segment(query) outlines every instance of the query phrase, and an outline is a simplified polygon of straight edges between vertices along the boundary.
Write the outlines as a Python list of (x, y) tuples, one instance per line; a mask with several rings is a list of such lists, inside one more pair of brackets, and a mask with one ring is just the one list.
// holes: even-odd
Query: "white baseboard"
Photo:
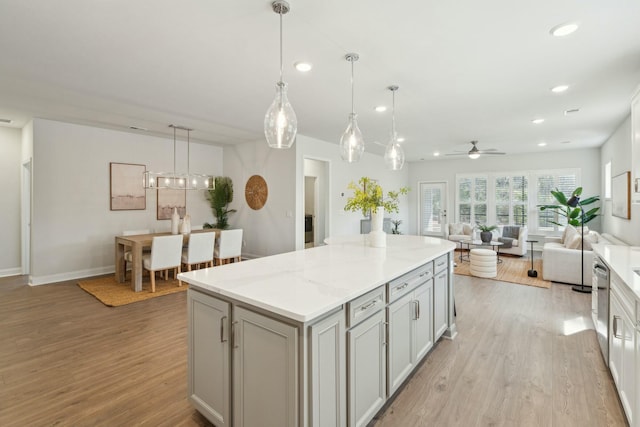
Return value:
[(0, 270), (0, 277), (4, 277), (20, 275), (22, 274), (22, 268), (20, 267), (16, 267), (14, 268), (4, 269)]
[(106, 274), (115, 273), (115, 266), (109, 266), (89, 269), (42, 276), (35, 276), (31, 275), (29, 278), (29, 285), (34, 286), (60, 282), (82, 278)]

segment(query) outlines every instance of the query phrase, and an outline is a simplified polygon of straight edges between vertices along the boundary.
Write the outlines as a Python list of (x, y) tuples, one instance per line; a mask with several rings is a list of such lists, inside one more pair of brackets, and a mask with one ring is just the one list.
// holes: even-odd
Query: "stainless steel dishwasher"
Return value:
[(609, 317), (609, 291), (610, 285), (609, 268), (600, 258), (596, 256), (593, 261), (593, 277), (594, 285), (597, 284), (597, 294), (593, 296), (597, 297), (597, 324), (595, 325), (598, 340), (604, 360), (605, 364), (609, 365), (608, 323)]

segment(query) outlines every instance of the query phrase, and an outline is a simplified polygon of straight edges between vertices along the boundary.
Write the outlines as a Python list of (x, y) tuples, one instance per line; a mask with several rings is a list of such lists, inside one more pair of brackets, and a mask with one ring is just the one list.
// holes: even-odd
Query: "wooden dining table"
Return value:
[[(142, 291), (142, 275), (143, 271), (142, 260), (143, 248), (150, 248), (154, 237), (171, 235), (170, 231), (169, 232), (156, 233), (124, 236), (122, 235), (115, 236), (115, 242), (116, 280), (120, 283), (124, 283), (126, 274), (124, 267), (124, 252), (129, 249), (132, 253), (131, 279), (131, 287), (133, 291), (138, 292)], [(220, 229), (204, 229), (202, 230), (194, 230), (190, 233), (195, 233), (216, 232), (216, 241), (220, 236)], [(183, 244), (187, 244), (189, 240), (189, 234), (183, 234)]]

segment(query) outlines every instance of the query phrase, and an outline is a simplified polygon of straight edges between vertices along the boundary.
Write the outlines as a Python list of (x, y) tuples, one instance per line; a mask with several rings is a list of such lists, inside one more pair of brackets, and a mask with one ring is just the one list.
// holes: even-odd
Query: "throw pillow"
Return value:
[(569, 248), (569, 246), (568, 246), (571, 242), (574, 236), (579, 235), (578, 231), (573, 226), (569, 225), (567, 225), (564, 232), (562, 241), (565, 247)]
[(584, 250), (589, 250), (589, 251), (593, 250), (593, 244), (598, 243), (598, 233), (594, 231), (590, 231), (589, 233), (584, 235)]
[(472, 235), (474, 230), (474, 227), (473, 227), (469, 224), (464, 223), (463, 226), (463, 234), (468, 235)]
[(568, 249), (580, 249), (582, 240), (582, 237), (578, 234), (574, 234), (566, 241), (565, 246)]
[(520, 231), (520, 227), (518, 226), (504, 226), (503, 229), (502, 237), (505, 237), (513, 239), (518, 239)]
[(452, 235), (462, 235), (463, 233), (463, 224), (461, 223), (451, 223), (453, 224), (449, 224), (449, 234)]

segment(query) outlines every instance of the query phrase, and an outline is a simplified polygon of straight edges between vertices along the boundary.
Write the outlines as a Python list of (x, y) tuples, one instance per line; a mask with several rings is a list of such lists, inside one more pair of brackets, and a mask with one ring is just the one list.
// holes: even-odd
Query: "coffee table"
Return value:
[[(469, 253), (471, 246), (480, 247), (492, 247), (493, 250), (496, 251), (497, 257), (497, 264), (502, 263), (499, 254), (499, 247), (505, 243), (497, 241), (483, 242), (480, 240), (459, 240), (461, 252), (460, 255), (460, 261), (469, 261)], [(462, 245), (467, 245), (467, 254), (463, 257), (464, 250), (464, 246)]]

